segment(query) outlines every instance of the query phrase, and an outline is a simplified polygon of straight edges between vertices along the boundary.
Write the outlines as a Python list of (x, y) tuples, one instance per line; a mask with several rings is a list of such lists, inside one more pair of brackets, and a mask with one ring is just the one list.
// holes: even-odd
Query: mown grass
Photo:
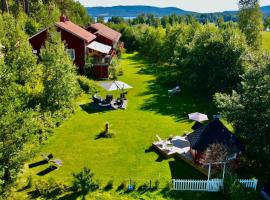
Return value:
[(270, 50), (270, 32), (263, 32), (262, 34), (263, 44), (263, 48)]
[[(95, 173), (95, 177), (103, 185), (107, 183), (110, 179), (114, 180), (115, 188), (123, 181), (131, 179), (136, 181), (138, 185), (146, 182), (158, 180), (164, 185), (169, 182), (172, 178), (182, 178), (201, 179), (206, 177), (182, 160), (165, 159), (150, 148), (152, 143), (157, 140), (155, 136), (157, 134), (164, 138), (170, 135), (181, 135), (186, 132), (190, 132), (192, 123), (186, 119), (188, 113), (197, 111), (209, 114), (213, 114), (213, 107), (211, 103), (199, 95), (192, 94), (192, 91), (188, 91), (183, 88), (183, 92), (179, 95), (172, 98), (167, 97), (167, 88), (163, 87), (157, 82), (156, 77), (157, 73), (162, 73), (163, 68), (157, 66), (153, 67), (150, 62), (136, 53), (131, 54), (124, 54), (121, 63), (125, 75), (119, 78), (134, 87), (128, 91), (128, 109), (101, 112), (92, 108), (91, 103), (90, 96), (86, 96), (80, 103), (81, 104), (75, 114), (60, 127), (55, 129), (53, 134), (45, 144), (41, 146), (38, 154), (25, 165), (24, 171), (19, 180), (23, 183), (27, 177), (32, 176), (34, 181), (40, 179), (47, 179), (52, 178), (56, 180), (71, 183), (72, 179), (72, 173), (79, 172), (84, 166), (88, 167)], [(62, 167), (43, 176), (38, 176), (37, 173), (47, 168), (48, 164), (29, 169), (28, 164), (42, 160), (41, 153), (47, 154), (52, 153), (55, 158), (61, 159), (63, 163)], [(110, 139), (96, 139), (97, 135), (103, 130), (106, 122), (110, 122), (111, 130), (116, 136)], [(185, 199), (192, 199), (192, 193), (181, 193)], [(202, 197), (211, 197), (211, 194), (198, 194)], [(103, 90), (99, 92), (104, 96), (107, 92)], [(114, 96), (119, 95), (119, 92), (112, 92)], [(116, 196), (112, 193), (103, 195)], [(164, 196), (161, 193), (156, 196)]]

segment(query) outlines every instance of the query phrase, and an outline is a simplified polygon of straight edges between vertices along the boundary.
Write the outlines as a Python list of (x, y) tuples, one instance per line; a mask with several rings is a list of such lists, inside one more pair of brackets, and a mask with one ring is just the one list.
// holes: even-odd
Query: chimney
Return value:
[(61, 15), (60, 18), (60, 22), (64, 22), (69, 21), (67, 16), (63, 15)]

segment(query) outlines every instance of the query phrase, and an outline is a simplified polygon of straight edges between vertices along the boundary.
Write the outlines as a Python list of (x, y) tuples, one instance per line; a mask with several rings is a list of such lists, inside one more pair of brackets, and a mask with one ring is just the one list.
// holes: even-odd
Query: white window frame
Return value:
[(75, 49), (66, 49), (67, 54), (68, 54), (73, 61), (74, 61), (76, 57), (75, 54)]

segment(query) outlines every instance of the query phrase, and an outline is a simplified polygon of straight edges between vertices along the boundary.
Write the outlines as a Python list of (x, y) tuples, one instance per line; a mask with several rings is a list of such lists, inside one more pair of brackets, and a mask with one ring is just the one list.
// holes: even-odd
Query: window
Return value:
[(66, 51), (67, 53), (74, 62), (75, 59), (75, 50), (73, 49), (67, 49)]

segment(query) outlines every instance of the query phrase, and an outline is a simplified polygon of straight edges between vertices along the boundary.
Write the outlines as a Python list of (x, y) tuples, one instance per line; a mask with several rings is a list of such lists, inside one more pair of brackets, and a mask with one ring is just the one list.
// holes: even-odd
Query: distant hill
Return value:
[[(174, 7), (168, 7), (164, 8), (149, 6), (143, 6), (140, 5), (136, 6), (123, 6), (103, 7), (87, 7), (87, 9), (90, 15), (96, 17), (100, 16), (107, 17), (117, 16), (124, 17), (135, 17), (143, 13), (150, 13), (160, 17), (162, 16), (169, 15), (174, 13), (179, 15), (198, 14), (200, 13), (198, 13), (184, 10)], [(270, 6), (263, 6), (265, 7), (261, 7), (262, 12), (267, 15), (269, 15), (270, 13)], [(226, 11), (224, 12), (218, 14), (230, 15), (234, 15), (237, 14), (237, 11)]]
[(265, 7), (261, 7), (261, 11), (265, 14), (270, 14), (270, 6), (263, 6)]
[(191, 14), (194, 12), (187, 11), (174, 7), (161, 8), (157, 7), (147, 6), (115, 6), (111, 7), (87, 7), (87, 9), (91, 16), (98, 17), (98, 16), (109, 17), (114, 16), (127, 17), (125, 16), (131, 17), (135, 17), (143, 13), (149, 13), (153, 14), (157, 16), (164, 16), (169, 15), (173, 13), (179, 14), (180, 15)]

